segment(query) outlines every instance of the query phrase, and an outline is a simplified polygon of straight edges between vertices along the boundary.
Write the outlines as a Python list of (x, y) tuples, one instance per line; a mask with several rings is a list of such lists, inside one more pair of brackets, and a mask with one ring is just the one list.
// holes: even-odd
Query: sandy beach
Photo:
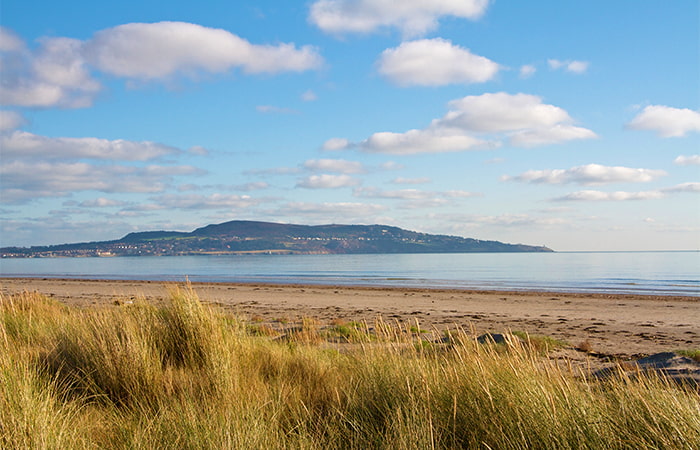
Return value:
[[(372, 322), (379, 316), (388, 321), (439, 329), (459, 327), (473, 329), (476, 333), (516, 331), (548, 336), (565, 341), (574, 347), (586, 341), (595, 353), (623, 358), (629, 358), (665, 351), (700, 348), (700, 298), (627, 295), (476, 291), (429, 289), (374, 288), (337, 286), (237, 284), (221, 283), (191, 283), (202, 302), (213, 304), (248, 319), (274, 324), (289, 323), (305, 318), (315, 318), (323, 325), (337, 319)], [(87, 307), (141, 299), (151, 302), (161, 302), (176, 285), (168, 282), (21, 278), (0, 278), (0, 289), (4, 295), (26, 291), (37, 291), (72, 306)]]

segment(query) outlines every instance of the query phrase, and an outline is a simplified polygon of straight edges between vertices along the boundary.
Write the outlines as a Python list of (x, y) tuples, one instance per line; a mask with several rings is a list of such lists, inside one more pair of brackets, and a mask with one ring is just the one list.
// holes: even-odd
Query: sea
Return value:
[(534, 253), (387, 254), (337, 255), (221, 255), (113, 257), (0, 259), (0, 277), (22, 277), (133, 280), (292, 284), (481, 290), (540, 291), (586, 293), (614, 293), (700, 296), (700, 251), (677, 252), (570, 252)]

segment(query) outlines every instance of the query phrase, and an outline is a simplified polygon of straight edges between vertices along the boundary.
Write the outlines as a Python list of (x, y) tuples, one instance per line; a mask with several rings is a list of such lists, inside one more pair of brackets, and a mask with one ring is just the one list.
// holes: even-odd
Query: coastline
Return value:
[[(700, 320), (700, 297), (624, 294), (465, 290), (455, 289), (380, 287), (245, 283), (191, 282), (192, 287), (202, 301), (243, 317), (273, 325), (312, 317), (324, 325), (336, 320), (373, 322), (379, 315), (384, 320), (408, 326), (417, 325), (424, 329), (443, 329), (459, 327), (472, 330), (476, 333), (520, 331), (535, 335), (543, 335), (565, 341), (574, 347), (586, 342), (595, 353), (624, 359), (666, 351), (700, 348), (700, 332), (696, 329)], [(81, 307), (109, 306), (119, 302), (141, 300), (157, 303), (167, 298), (170, 289), (184, 284), (178, 282), (156, 281), (0, 277), (0, 291), (5, 295), (29, 291), (37, 291), (70, 306)]]

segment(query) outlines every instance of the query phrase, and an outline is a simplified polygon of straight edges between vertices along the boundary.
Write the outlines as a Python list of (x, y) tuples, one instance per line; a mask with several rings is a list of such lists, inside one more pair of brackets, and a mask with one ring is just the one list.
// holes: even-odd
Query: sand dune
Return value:
[[(700, 348), (700, 297), (678, 297), (626, 295), (513, 292), (316, 286), (312, 285), (277, 285), (210, 283), (192, 283), (201, 300), (258, 321), (273, 323), (290, 322), (311, 316), (324, 324), (336, 319), (373, 321), (379, 315), (385, 320), (419, 325), (423, 328), (472, 327), (476, 333), (514, 331), (545, 335), (566, 341), (575, 347), (584, 342), (596, 353), (627, 358), (672, 350)], [(164, 299), (175, 285), (167, 282), (55, 279), (37, 279), (0, 278), (0, 287), (5, 294), (24, 291), (38, 291), (72, 306), (112, 305), (116, 300), (132, 300), (139, 298), (154, 302)]]

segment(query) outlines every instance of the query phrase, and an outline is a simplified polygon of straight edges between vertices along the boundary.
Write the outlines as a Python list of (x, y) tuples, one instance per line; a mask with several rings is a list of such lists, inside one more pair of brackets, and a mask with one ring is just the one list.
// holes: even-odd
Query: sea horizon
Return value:
[(108, 257), (1, 259), (0, 276), (5, 277), (130, 280), (292, 284), (480, 290), (501, 290), (554, 292), (700, 296), (700, 261), (695, 250), (675, 251), (570, 251), (546, 253), (456, 253), (402, 254), (324, 255), (216, 255)]

